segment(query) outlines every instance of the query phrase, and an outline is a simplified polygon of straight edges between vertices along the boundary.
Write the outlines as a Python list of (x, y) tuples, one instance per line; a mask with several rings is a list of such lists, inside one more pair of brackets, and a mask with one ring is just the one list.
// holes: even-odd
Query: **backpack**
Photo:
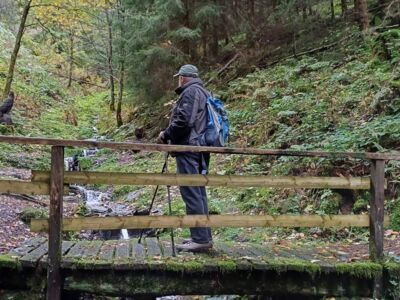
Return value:
[(207, 124), (205, 130), (199, 137), (199, 142), (201, 146), (224, 147), (228, 141), (229, 133), (229, 123), (228, 119), (227, 114), (224, 108), (224, 105), (221, 100), (213, 97), (212, 94), (208, 94), (206, 108), (207, 106)]

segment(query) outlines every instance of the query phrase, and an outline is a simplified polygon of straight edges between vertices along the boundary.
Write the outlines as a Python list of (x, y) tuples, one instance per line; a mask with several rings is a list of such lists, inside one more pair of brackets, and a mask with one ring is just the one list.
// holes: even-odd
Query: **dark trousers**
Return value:
[[(208, 206), (206, 190), (204, 186), (199, 187), (197, 186), (181, 186), (180, 191), (182, 198), (186, 205), (186, 213), (189, 215), (208, 215)], [(210, 154), (192, 153), (180, 153), (176, 155), (177, 171), (178, 174), (207, 174)], [(197, 243), (207, 243), (212, 240), (211, 229), (203, 227), (198, 227), (196, 228), (190, 228), (191, 236), (192, 240)]]

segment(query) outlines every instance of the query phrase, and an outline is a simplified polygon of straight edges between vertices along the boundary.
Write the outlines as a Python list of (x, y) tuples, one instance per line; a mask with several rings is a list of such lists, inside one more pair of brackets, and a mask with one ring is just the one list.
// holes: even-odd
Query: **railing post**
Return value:
[(383, 226), (384, 218), (384, 195), (385, 173), (384, 175), (385, 167), (385, 160), (371, 160), (371, 187), (370, 210), (370, 239), (369, 248), (370, 256), (371, 260), (376, 261), (380, 261), (383, 257), (383, 244), (384, 230)]
[(61, 265), (62, 233), (62, 228), (63, 196), (64, 166), (64, 147), (60, 146), (53, 146), (51, 152), (51, 166), (50, 189), (50, 203), (49, 226), (48, 254), (47, 269), (47, 300), (57, 300), (61, 299), (61, 294), (62, 284), (60, 263)]

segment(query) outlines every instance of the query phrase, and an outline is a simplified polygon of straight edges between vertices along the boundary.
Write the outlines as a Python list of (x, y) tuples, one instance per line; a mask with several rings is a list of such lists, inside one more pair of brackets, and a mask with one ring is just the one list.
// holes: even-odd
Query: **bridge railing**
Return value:
[[(66, 140), (43, 138), (34, 138), (7, 136), (0, 136), (0, 142), (26, 145), (31, 144), (51, 146), (51, 168), (49, 172), (33, 171), (31, 182), (4, 180), (0, 182), (0, 192), (6, 192), (38, 194), (50, 194), (50, 208), (49, 219), (32, 220), (31, 227), (32, 231), (48, 231), (49, 235), (48, 272), (47, 299), (60, 299), (61, 287), (61, 278), (60, 267), (61, 259), (62, 231), (89, 229), (116, 229), (196, 227), (323, 227), (344, 227), (353, 226), (370, 228), (370, 258), (375, 261), (383, 259), (383, 248), (384, 226), (388, 224), (389, 218), (384, 216), (385, 160), (400, 160), (400, 153), (379, 153), (300, 151), (245, 148), (224, 148), (128, 143)], [(104, 217), (62, 218), (64, 185), (72, 183), (81, 184), (157, 185), (253, 187), (332, 189), (369, 189), (371, 193), (369, 215), (345, 215), (329, 216), (307, 215), (254, 216), (244, 215), (224, 215), (156, 216)], [(217, 175), (191, 175), (105, 172), (64, 172), (64, 147), (105, 148), (117, 150), (180, 152), (202, 152), (226, 154), (265, 155), (312, 157), (322, 157), (334, 159), (349, 158), (369, 160), (371, 167), (370, 177), (339, 177), (253, 176)]]

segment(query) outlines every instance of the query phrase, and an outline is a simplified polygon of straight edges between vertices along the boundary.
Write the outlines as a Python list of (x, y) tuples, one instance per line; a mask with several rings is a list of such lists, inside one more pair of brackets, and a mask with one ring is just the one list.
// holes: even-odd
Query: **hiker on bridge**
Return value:
[(10, 92), (8, 97), (4, 103), (0, 106), (0, 124), (11, 125), (13, 124), (10, 114), (9, 114), (14, 104), (14, 99), (15, 97), (13, 92)]
[[(207, 109), (206, 104), (209, 93), (203, 86), (203, 81), (199, 78), (198, 69), (192, 65), (183, 65), (174, 77), (178, 77), (178, 87), (175, 91), (179, 96), (171, 116), (169, 125), (165, 130), (161, 132), (158, 138), (158, 142), (167, 144), (170, 140), (171, 144), (200, 146), (198, 139), (200, 134), (205, 131), (207, 120)], [(180, 192), (186, 206), (186, 213), (189, 215), (208, 215), (208, 204), (205, 186), (195, 187), (180, 186)], [(195, 153), (174, 153), (176, 160), (178, 174), (207, 174), (210, 156), (209, 154)], [(183, 244), (175, 246), (178, 251), (189, 251), (193, 252), (202, 251), (212, 248), (211, 228), (190, 228), (191, 238), (183, 241)]]

